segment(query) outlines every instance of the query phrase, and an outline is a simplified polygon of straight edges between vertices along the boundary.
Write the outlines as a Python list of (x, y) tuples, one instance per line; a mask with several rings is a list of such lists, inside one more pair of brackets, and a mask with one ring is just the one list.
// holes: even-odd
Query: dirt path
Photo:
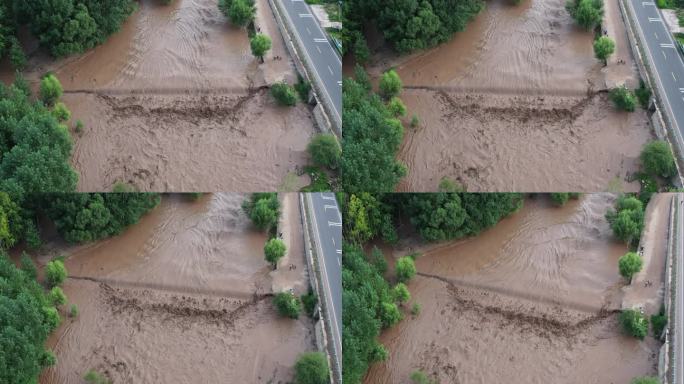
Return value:
[[(443, 383), (487, 383), (504, 382), (527, 383), (627, 383), (632, 377), (654, 373), (657, 362), (655, 356), (659, 343), (649, 336), (643, 343), (622, 335), (616, 319), (621, 303), (623, 281), (617, 272), (617, 260), (626, 250), (625, 246), (614, 242), (603, 215), (614, 201), (615, 195), (594, 194), (583, 196), (580, 201), (571, 201), (562, 208), (554, 207), (544, 195), (527, 201), (523, 209), (475, 238), (424, 248), (416, 263), (419, 274), (409, 285), (413, 300), (405, 308), (419, 302), (423, 308), (417, 317), (407, 313), (404, 320), (381, 335), (380, 341), (387, 346), (391, 356), (386, 362), (372, 365), (365, 383), (409, 383), (410, 372), (419, 369)], [(410, 242), (405, 242), (391, 254), (396, 257), (407, 253)]]
[[(196, 202), (190, 202), (179, 196), (167, 196), (158, 208), (120, 236), (86, 247), (65, 250), (67, 268), (71, 276), (63, 286), (69, 301), (78, 305), (80, 313), (76, 319), (67, 319), (47, 343), (58, 357), (58, 364), (41, 375), (41, 384), (77, 382), (88, 369), (96, 369), (118, 383), (162, 382), (169, 383), (210, 382), (286, 382), (292, 379), (292, 368), (299, 353), (313, 349), (313, 324), (304, 316), (297, 320), (282, 319), (276, 314), (271, 302), (270, 267), (263, 258), (264, 234), (255, 232), (239, 206), (244, 196), (236, 194), (206, 195)], [(293, 284), (305, 284), (296, 280)]]

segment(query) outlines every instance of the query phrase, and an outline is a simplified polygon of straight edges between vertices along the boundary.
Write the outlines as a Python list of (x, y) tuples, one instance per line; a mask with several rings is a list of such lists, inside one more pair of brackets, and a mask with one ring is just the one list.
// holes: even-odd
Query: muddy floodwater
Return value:
[(645, 111), (638, 109), (635, 113), (616, 112), (604, 91), (618, 84), (638, 87), (638, 74), (630, 52), (625, 30), (616, 4), (606, 5), (606, 29), (617, 45), (615, 55), (605, 68), (593, 55), (593, 33), (577, 27), (563, 6), (566, 0), (523, 0), (518, 6), (507, 0), (486, 1), (486, 9), (449, 42), (426, 51), (399, 58), (380, 43), (372, 41), (379, 48), (369, 69), (374, 76), (391, 67), (395, 67), (405, 85), (402, 95), (410, 115), (416, 114), (420, 120), (419, 128), (407, 128), (405, 142), (398, 157), (408, 165), (409, 173), (398, 189), (402, 191), (435, 191), (443, 176), (457, 181), (471, 191), (566, 191), (638, 190), (638, 185), (627, 181), (628, 176), (637, 170), (640, 148), (653, 137)]
[[(79, 191), (109, 191), (116, 182), (125, 182), (143, 190), (166, 191), (241, 191), (276, 190), (290, 174), (295, 173), (307, 163), (306, 145), (315, 131), (310, 108), (301, 103), (291, 109), (277, 106), (265, 87), (277, 81), (297, 82), (296, 73), (288, 54), (267, 0), (257, 0), (256, 25), (272, 39), (273, 45), (262, 65), (252, 56), (246, 30), (232, 26), (219, 10), (215, 0), (177, 0), (167, 6), (156, 0), (142, 0), (138, 9), (106, 43), (80, 56), (55, 61), (34, 49), (26, 78), (34, 80), (50, 69), (55, 72), (65, 88), (64, 102), (85, 125), (83, 133), (74, 133), (75, 144), (72, 164), (80, 174)], [(7, 67), (1, 77), (6, 80), (12, 77)]]
[[(65, 255), (70, 276), (63, 286), (69, 302), (78, 305), (80, 313), (75, 319), (68, 318), (49, 339), (48, 346), (56, 353), (58, 364), (41, 375), (42, 384), (79, 382), (85, 372), (94, 369), (106, 375), (116, 383), (266, 382), (287, 382), (292, 380), (293, 366), (298, 354), (313, 349), (313, 325), (306, 316), (291, 320), (278, 317), (271, 303), (272, 281), (277, 280), (283, 289), (293, 288), (299, 295), (307, 286), (307, 277), (301, 242), (301, 228), (290, 224), (286, 225), (285, 240), (291, 247), (288, 262), (298, 267), (294, 270), (274, 271), (263, 257), (264, 234), (255, 230), (239, 208), (244, 196), (236, 194), (205, 195), (196, 203), (179, 196), (165, 196), (161, 205), (120, 236), (86, 246), (74, 247), (55, 244), (38, 261), (47, 261), (50, 254), (59, 253)], [(283, 196), (284, 211), (294, 216), (286, 219), (290, 223), (298, 222), (297, 194)]]
[(571, 201), (562, 208), (555, 207), (544, 197), (528, 199), (523, 209), (475, 238), (436, 245), (418, 247), (410, 241), (389, 253), (393, 259), (417, 248), (423, 253), (416, 263), (418, 274), (409, 284), (412, 297), (407, 309), (415, 302), (423, 306), (418, 316), (407, 315), (398, 325), (382, 333), (380, 341), (387, 346), (390, 356), (386, 362), (372, 365), (365, 383), (409, 383), (410, 372), (420, 369), (440, 382), (457, 383), (626, 383), (636, 376), (656, 374), (658, 343), (650, 336), (642, 341), (622, 335), (617, 320), (617, 312), (621, 307), (623, 280), (618, 274), (617, 261), (628, 249), (614, 240), (603, 216), (616, 196), (605, 194), (584, 195), (579, 201)]

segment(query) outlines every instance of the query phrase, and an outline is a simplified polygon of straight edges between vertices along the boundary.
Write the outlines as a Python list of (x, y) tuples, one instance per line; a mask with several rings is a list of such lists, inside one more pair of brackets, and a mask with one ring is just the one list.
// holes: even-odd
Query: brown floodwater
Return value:
[(614, 241), (604, 216), (616, 196), (608, 194), (590, 194), (559, 208), (552, 206), (547, 197), (539, 196), (527, 200), (524, 208), (477, 237), (436, 245), (416, 247), (415, 241), (409, 241), (390, 252), (393, 258), (416, 248), (422, 252), (416, 263), (419, 275), (408, 284), (413, 298), (406, 308), (415, 302), (423, 306), (420, 315), (413, 316), (406, 311), (405, 319), (396, 326), (382, 333), (380, 341), (387, 346), (391, 356), (386, 362), (372, 365), (365, 383), (409, 383), (410, 372), (419, 369), (441, 382), (458, 383), (493, 383), (504, 382), (527, 383), (627, 383), (635, 376), (654, 374), (659, 343), (649, 336), (642, 342), (622, 335), (619, 329), (616, 312), (621, 306), (621, 287), (625, 284), (617, 272), (617, 259), (628, 250), (625, 246)]
[[(73, 120), (80, 119), (85, 127), (82, 133), (74, 133), (75, 145), (72, 163), (80, 175), (78, 191), (109, 191), (116, 182), (125, 182), (143, 190), (166, 191), (239, 191), (276, 190), (288, 176), (307, 164), (306, 146), (315, 129), (309, 108), (302, 104), (292, 108), (277, 107), (264, 87), (277, 81), (296, 82), (296, 74), (267, 1), (257, 0), (257, 27), (272, 38), (273, 46), (261, 65), (251, 54), (246, 30), (232, 26), (218, 9), (216, 0), (178, 0), (167, 6), (156, 0), (147, 0), (139, 2), (139, 8), (107, 42), (82, 55), (55, 61), (38, 49), (32, 54), (26, 76), (35, 82), (47, 70), (55, 72), (65, 88), (64, 102), (72, 110)], [(11, 71), (5, 67), (1, 77), (7, 82), (11, 77)], [(276, 55), (286, 59), (273, 60)]]
[[(377, 39), (371, 39), (371, 45), (378, 48), (368, 69), (374, 76), (391, 67), (396, 68), (405, 85), (401, 96), (408, 108), (409, 116), (416, 115), (420, 121), (418, 128), (407, 128), (405, 142), (397, 157), (408, 165), (408, 175), (398, 187), (398, 191), (436, 191), (443, 176), (458, 182), (471, 191), (574, 191), (637, 190), (639, 185), (627, 181), (630, 174), (638, 170), (638, 155), (644, 143), (653, 138), (646, 114), (640, 109), (631, 114), (616, 112), (605, 94), (596, 93), (625, 82), (631, 87), (638, 86), (638, 76), (627, 42), (625, 29), (616, 6), (607, 6), (606, 22), (608, 33), (617, 43), (616, 53), (605, 68), (593, 55), (593, 33), (577, 27), (564, 8), (566, 0), (523, 0), (518, 6), (507, 0), (486, 1), (486, 9), (448, 42), (432, 49), (401, 57), (391, 51)], [(618, 64), (617, 59), (625, 60), (626, 64)]]
[[(204, 195), (198, 202), (191, 202), (180, 196), (165, 196), (161, 205), (120, 236), (85, 246), (73, 247), (56, 247), (65, 257), (70, 276), (63, 287), (69, 301), (78, 305), (81, 314), (75, 319), (65, 318), (64, 323), (48, 340), (48, 347), (55, 351), (58, 364), (42, 373), (41, 384), (78, 382), (86, 371), (93, 369), (105, 374), (116, 383), (164, 382), (169, 383), (205, 382), (285, 382), (292, 379), (292, 368), (298, 354), (313, 348), (313, 325), (306, 316), (294, 321), (277, 317), (270, 299), (273, 270), (263, 257), (263, 245), (267, 237), (254, 229), (239, 207), (245, 196), (237, 194)], [(288, 255), (302, 273), (288, 275), (290, 285), (307, 287), (303, 253)], [(300, 227), (291, 227), (286, 235), (290, 244), (302, 236)], [(297, 201), (297, 194), (282, 197), (291, 204)], [(51, 249), (37, 259), (44, 262)], [(288, 213), (298, 216), (298, 210), (291, 209)]]

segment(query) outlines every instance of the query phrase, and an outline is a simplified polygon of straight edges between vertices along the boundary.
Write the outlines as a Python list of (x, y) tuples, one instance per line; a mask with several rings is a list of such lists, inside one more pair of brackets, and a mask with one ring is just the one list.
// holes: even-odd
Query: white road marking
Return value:
[(337, 255), (338, 254), (342, 254), (342, 250), (341, 249), (337, 249), (339, 250), (336, 250)]
[(663, 55), (666, 60), (667, 58), (667, 57), (665, 53), (665, 51), (661, 51), (661, 52)]
[(675, 49), (674, 44), (662, 43), (660, 45), (661, 48), (671, 48)]
[(677, 79), (674, 73), (675, 72), (671, 72), (671, 74), (675, 82), (677, 81)]
[(328, 69), (331, 75), (335, 75), (334, 74), (331, 68), (329, 67), (331, 66), (327, 66)]
[(324, 195), (320, 195), (323, 200), (335, 200), (335, 197), (334, 196)]
[(679, 91), (682, 93), (684, 93), (684, 88), (679, 88)]
[(331, 209), (335, 210), (333, 211), (338, 211), (338, 209), (337, 205), (324, 205), (324, 210)]
[(316, 46), (317, 51), (318, 49), (319, 54), (322, 54), (322, 52), (319, 46), (317, 44)]
[(662, 22), (662, 19), (658, 18), (654, 18), (650, 17), (648, 19), (649, 22)]
[(304, 18), (313, 18), (313, 15), (309, 13), (309, 14), (300, 13), (299, 16), (299, 17)]
[(307, 26), (306, 29), (309, 35), (311, 35), (311, 32), (309, 28)]
[(342, 225), (341, 221), (340, 223), (338, 223), (330, 221), (328, 221), (328, 225), (332, 227), (341, 227)]
[(335, 245), (335, 240), (333, 236), (332, 241), (333, 245)]
[(336, 82), (338, 83), (338, 85), (342, 86), (343, 82), (341, 81)]
[(653, 2), (644, 2), (646, 1), (642, 2), (642, 6), (655, 6), (655, 3)]
[(325, 38), (314, 38), (314, 42), (321, 43), (328, 43), (328, 40)]
[(657, 32), (654, 32), (654, 34), (657, 41), (659, 39), (658, 36)]

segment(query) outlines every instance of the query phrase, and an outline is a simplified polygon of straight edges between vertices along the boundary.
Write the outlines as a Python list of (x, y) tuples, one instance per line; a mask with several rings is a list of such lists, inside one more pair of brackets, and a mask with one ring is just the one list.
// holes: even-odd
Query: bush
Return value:
[(383, 328), (389, 328), (397, 323), (402, 320), (402, 316), (400, 311), (396, 304), (392, 302), (382, 302), (380, 308), (380, 320)]
[(308, 100), (311, 89), (311, 84), (300, 76), (299, 75), (298, 81), (294, 86), (294, 87), (298, 94), (300, 98), (303, 102), (307, 102)]
[(566, 9), (577, 23), (577, 24), (587, 30), (591, 30), (601, 23), (604, 13), (602, 0), (569, 0), (566, 4)]
[(379, 87), (380, 95), (387, 100), (389, 100), (397, 96), (401, 93), (402, 87), (402, 82), (399, 76), (396, 71), (392, 69), (382, 74), (379, 83)]
[(94, 370), (89, 370), (84, 376), (84, 380), (89, 383), (92, 384), (111, 384), (111, 381), (105, 377), (105, 376)]
[(63, 93), (63, 89), (60, 82), (54, 74), (48, 74), (41, 79), (40, 86), (40, 95), (41, 99), (45, 104), (50, 106), (54, 104), (61, 97)]
[(630, 112), (632, 112), (635, 110), (636, 102), (634, 94), (624, 86), (617, 87), (611, 90), (609, 95), (616, 108)]
[(255, 34), (250, 40), (250, 46), (252, 54), (256, 57), (260, 59), (263, 64), (263, 57), (267, 51), (271, 49), (271, 39), (267, 36), (260, 33)]
[(398, 283), (392, 290), (392, 295), (396, 303), (402, 304), (410, 300), (410, 293), (407, 287), (404, 283)]
[(640, 80), (640, 87), (635, 90), (635, 94), (642, 108), (647, 109), (650, 99), (651, 95), (651, 91), (645, 84), (643, 80)]
[(26, 56), (17, 38), (12, 38), (9, 53), (10, 62), (13, 68), (17, 70), (21, 70), (25, 68), (27, 61)]
[(550, 196), (551, 199), (554, 203), (555, 204), (559, 206), (563, 206), (569, 199), (569, 193), (551, 193)]
[(414, 303), (411, 309), (411, 313), (412, 315), (417, 316), (420, 314), (421, 310), (421, 305), (418, 303)]
[(284, 106), (292, 106), (296, 105), (297, 100), (297, 96), (294, 88), (285, 82), (277, 83), (272, 85), (270, 90), (271, 94), (279, 105)]
[(665, 178), (673, 177), (677, 172), (674, 157), (668, 143), (660, 140), (656, 140), (648, 143), (643, 147), (640, 157), (643, 168), (646, 173), (653, 176), (659, 176)]
[(615, 236), (629, 245), (638, 240), (642, 231), (644, 218), (643, 203), (635, 197), (629, 196), (621, 196), (616, 202), (616, 210), (609, 210), (606, 214), (606, 218), (610, 225)]
[(290, 318), (294, 319), (298, 318), (301, 311), (301, 305), (299, 299), (293, 294), (289, 292), (282, 292), (275, 295), (273, 302), (279, 315)]
[(308, 316), (313, 317), (316, 308), (317, 302), (317, 297), (313, 290), (309, 289), (308, 293), (301, 296), (301, 301), (303, 305), (305, 311)]
[(619, 259), (619, 271), (622, 276), (626, 278), (631, 282), (633, 275), (637, 273), (642, 269), (643, 263), (641, 256), (634, 252), (628, 252)]
[(264, 247), (265, 260), (276, 266), (279, 259), (280, 259), (285, 255), (286, 251), (286, 247), (283, 241), (277, 238), (270, 238), (266, 243)]
[(660, 382), (658, 378), (654, 377), (638, 377), (633, 379), (632, 378), (631, 384), (660, 384)]
[(243, 202), (242, 207), (243, 211), (249, 216), (252, 222), (258, 229), (268, 231), (276, 227), (280, 214), (280, 204), (276, 193), (256, 193), (251, 195), (251, 198)]
[(71, 304), (69, 311), (69, 316), (72, 318), (74, 318), (78, 316), (79, 312), (78, 306), (75, 304)]
[(53, 304), (51, 305), (58, 306), (63, 305), (65, 304), (67, 300), (66, 296), (60, 287), (53, 287), (48, 294), (48, 300)]
[(329, 369), (326, 355), (320, 352), (307, 352), (300, 355), (295, 365), (295, 384), (329, 384)]
[(313, 162), (316, 166), (325, 167), (331, 169), (335, 169), (338, 167), (342, 154), (341, 148), (336, 138), (331, 134), (317, 134), (308, 145), (307, 149), (312, 158)]
[(639, 339), (643, 339), (647, 335), (648, 329), (648, 323), (642, 313), (636, 310), (632, 309), (622, 310), (622, 312), (619, 319), (623, 329), (623, 331), (629, 335)]
[(415, 384), (434, 384), (435, 382), (429, 379), (427, 375), (423, 372), (419, 370), (416, 370), (411, 373), (410, 377), (411, 381)]
[(71, 113), (68, 109), (65, 104), (61, 102), (57, 102), (53, 108), (52, 112), (56, 119), (60, 122), (64, 122), (68, 121), (71, 117)]
[(399, 282), (407, 282), (416, 275), (415, 261), (411, 257), (405, 256), (398, 259), (395, 267), (396, 271), (397, 278)]
[(77, 120), (74, 127), (75, 132), (79, 134), (82, 133), (83, 129), (84, 129), (84, 125), (82, 121), (81, 120)]
[(605, 64), (607, 63), (607, 59), (614, 53), (615, 49), (615, 44), (612, 39), (606, 36), (602, 36), (595, 40), (593, 45), (594, 49), (595, 57), (600, 60)]
[(389, 102), (387, 107), (389, 111), (392, 116), (397, 118), (406, 116), (407, 112), (406, 106), (403, 103), (398, 97), (392, 97)]
[(256, 10), (253, 0), (219, 0), (218, 6), (222, 12), (233, 24), (244, 27), (254, 21)]
[(651, 316), (650, 321), (651, 319), (651, 326), (655, 337), (659, 339), (662, 334), (664, 329), (667, 324), (668, 320), (667, 316), (664, 312), (664, 308), (661, 308), (659, 313)]
[(417, 115), (413, 115), (410, 122), (410, 127), (412, 128), (416, 128), (419, 126), (420, 122), (420, 121)]
[(50, 287), (54, 287), (62, 284), (65, 280), (67, 276), (67, 272), (63, 262), (60, 260), (52, 260), (46, 264), (45, 271), (45, 277), (47, 282)]

